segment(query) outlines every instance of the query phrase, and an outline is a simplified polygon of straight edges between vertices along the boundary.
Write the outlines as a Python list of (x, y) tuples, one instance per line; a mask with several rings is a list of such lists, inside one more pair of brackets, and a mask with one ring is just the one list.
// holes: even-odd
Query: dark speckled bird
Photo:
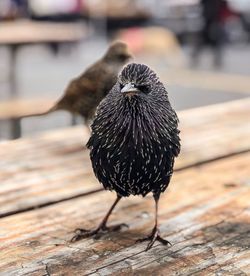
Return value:
[(66, 110), (74, 114), (77, 114), (83, 117), (87, 126), (94, 115), (96, 108), (100, 102), (108, 93), (114, 85), (116, 83), (118, 74), (122, 68), (132, 56), (126, 44), (122, 42), (118, 41), (111, 44), (104, 56), (98, 61), (92, 65), (84, 72), (79, 76), (71, 81), (61, 99), (51, 108), (47, 112), (31, 115), (34, 116), (40, 116), (59, 110)]
[(164, 244), (170, 243), (161, 237), (159, 231), (157, 218), (158, 214), (158, 203), (160, 196), (167, 188), (173, 172), (174, 161), (180, 151), (180, 143), (177, 116), (169, 101), (167, 91), (155, 73), (146, 65), (133, 63), (126, 66), (119, 77), (117, 82), (113, 88), (103, 101), (99, 104), (93, 123), (91, 127), (92, 133), (87, 145), (90, 150), (90, 156), (94, 172), (100, 183), (107, 189), (117, 193), (117, 198), (105, 217), (97, 229), (90, 231), (82, 229), (78, 229), (72, 241), (113, 230), (118, 230), (121, 226), (107, 227), (107, 220), (115, 206), (122, 197), (127, 197), (131, 195), (140, 195), (145, 196), (152, 191), (155, 202), (156, 209), (155, 218), (155, 224), (151, 234), (140, 241), (149, 240), (146, 250), (150, 249), (156, 240)]

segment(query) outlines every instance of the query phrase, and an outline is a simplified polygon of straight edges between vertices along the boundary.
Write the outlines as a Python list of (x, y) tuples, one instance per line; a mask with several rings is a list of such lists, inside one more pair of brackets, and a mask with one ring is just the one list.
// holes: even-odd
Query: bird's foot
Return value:
[(119, 224), (112, 226), (101, 225), (97, 228), (93, 230), (89, 230), (78, 228), (75, 231), (75, 235), (72, 237), (71, 242), (75, 242), (85, 238), (92, 237), (92, 236), (96, 239), (100, 238), (103, 235), (109, 232), (115, 232), (120, 230), (124, 227), (128, 228), (129, 227), (127, 224), (121, 223), (123, 224)]
[(144, 238), (140, 239), (139, 239), (135, 242), (139, 242), (150, 241), (147, 246), (145, 250), (146, 251), (148, 251), (152, 247), (156, 240), (157, 241), (158, 241), (164, 245), (173, 245), (167, 240), (163, 239), (160, 235), (159, 229), (156, 227), (154, 227), (152, 233), (148, 236)]

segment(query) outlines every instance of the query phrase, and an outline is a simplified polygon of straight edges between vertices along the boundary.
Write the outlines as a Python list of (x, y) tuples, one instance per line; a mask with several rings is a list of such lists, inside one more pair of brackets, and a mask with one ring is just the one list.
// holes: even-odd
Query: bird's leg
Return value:
[(115, 201), (105, 216), (102, 221), (96, 229), (92, 230), (81, 229), (79, 228), (75, 230), (75, 234), (76, 233), (71, 240), (71, 242), (74, 242), (82, 239), (85, 238), (93, 236), (97, 236), (97, 234), (104, 233), (111, 231), (118, 231), (124, 226), (128, 227), (127, 226), (126, 224), (120, 224), (108, 227), (106, 224), (107, 224), (108, 219), (112, 212), (115, 207), (120, 200), (121, 198), (121, 196), (117, 195), (117, 197)]
[(137, 242), (149, 241), (149, 242), (146, 248), (146, 251), (150, 249), (156, 241), (158, 241), (164, 245), (172, 244), (170, 242), (164, 239), (160, 236), (160, 231), (158, 227), (158, 210), (159, 194), (154, 194), (155, 206), (155, 224), (150, 235), (144, 238), (137, 240)]

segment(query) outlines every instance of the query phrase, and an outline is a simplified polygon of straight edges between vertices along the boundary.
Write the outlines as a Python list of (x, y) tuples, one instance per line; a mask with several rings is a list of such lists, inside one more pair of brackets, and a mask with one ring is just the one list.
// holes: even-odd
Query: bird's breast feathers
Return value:
[(167, 186), (173, 171), (174, 154), (173, 129), (169, 128), (168, 116), (157, 116), (151, 106), (137, 106), (135, 103), (134, 108), (130, 109), (123, 105), (122, 109), (114, 108), (107, 113), (103, 111), (99, 110), (99, 114), (92, 126), (93, 132), (88, 144), (91, 149), (91, 158), (95, 174), (104, 187), (110, 189), (114, 189), (122, 195), (127, 196), (130, 194), (140, 194), (145, 195), (156, 188), (164, 191)]

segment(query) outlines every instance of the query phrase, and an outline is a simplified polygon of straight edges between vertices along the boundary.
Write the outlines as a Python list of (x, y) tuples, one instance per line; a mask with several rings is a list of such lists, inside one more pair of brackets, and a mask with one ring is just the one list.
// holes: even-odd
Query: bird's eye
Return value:
[(125, 60), (129, 57), (125, 54), (119, 54), (118, 57), (120, 60)]
[(138, 85), (137, 88), (142, 92), (146, 94), (148, 94), (150, 91), (149, 87), (146, 85)]
[(121, 90), (124, 86), (122, 83), (119, 83), (120, 87)]

